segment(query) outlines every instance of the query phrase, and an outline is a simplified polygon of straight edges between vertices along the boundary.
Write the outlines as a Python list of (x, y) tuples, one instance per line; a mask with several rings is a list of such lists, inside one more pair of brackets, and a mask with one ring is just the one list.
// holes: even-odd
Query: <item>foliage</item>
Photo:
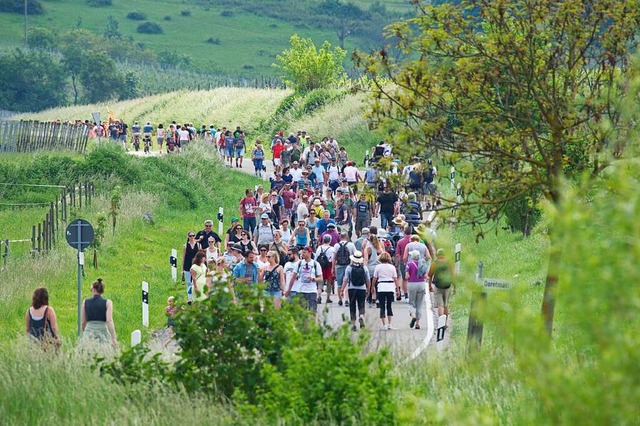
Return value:
[(89, 6), (94, 7), (104, 7), (111, 6), (112, 4), (112, 0), (86, 0), (86, 2)]
[(188, 66), (190, 65), (192, 60), (190, 56), (188, 55), (174, 50), (174, 51), (163, 50), (158, 57), (160, 64), (167, 65), (175, 67)]
[(127, 13), (126, 18), (132, 20), (139, 21), (143, 21), (147, 19), (147, 17), (146, 13), (139, 11), (134, 11)]
[[(126, 352), (113, 363), (103, 363), (101, 370), (119, 383), (136, 383), (149, 381), (180, 386), (191, 392), (203, 392), (221, 400), (231, 398), (247, 412), (265, 415), (273, 420), (284, 418), (306, 421), (323, 420), (377, 422), (384, 420), (392, 422), (396, 407), (393, 399), (379, 398), (382, 393), (392, 394), (397, 383), (391, 373), (388, 352), (363, 354), (367, 338), (361, 338), (354, 343), (346, 327), (336, 331), (325, 330), (316, 324), (312, 315), (296, 303), (290, 303), (277, 310), (261, 288), (256, 286), (235, 286), (237, 302), (228, 289), (229, 282), (214, 280), (213, 291), (208, 299), (178, 312), (175, 318), (174, 339), (181, 349), (175, 364), (168, 364), (157, 357), (149, 357), (148, 349), (138, 348)], [(320, 384), (313, 389), (312, 383)]]
[(119, 98), (120, 100), (129, 99), (133, 99), (139, 97), (141, 92), (139, 87), (140, 85), (140, 79), (137, 74), (129, 70), (124, 76), (123, 89), (120, 94)]
[(18, 49), (0, 56), (0, 108), (15, 111), (37, 111), (65, 104), (65, 91), (66, 83), (63, 71), (57, 60), (42, 52), (25, 51)]
[(520, 232), (525, 236), (529, 236), (532, 230), (540, 219), (542, 213), (538, 205), (540, 195), (535, 192), (529, 192), (507, 202), (504, 210), (507, 226), (514, 232)]
[(346, 38), (353, 35), (359, 31), (362, 25), (365, 25), (371, 18), (368, 13), (353, 3), (343, 3), (339, 0), (325, 0), (317, 6), (317, 13), (323, 16), (328, 21), (338, 37), (340, 48), (344, 49), (344, 43)]
[(27, 41), (29, 48), (46, 49), (50, 49), (54, 48), (56, 43), (57, 33), (52, 29), (36, 27), (29, 28)]
[(159, 24), (152, 22), (145, 22), (137, 26), (137, 31), (138, 33), (149, 34), (160, 34), (164, 33), (162, 28)]
[(191, 11), (189, 9), (185, 9), (180, 12), (181, 14), (181, 16), (186, 17), (191, 16)]
[(120, 31), (119, 26), (119, 22), (114, 16), (110, 15), (107, 18), (105, 29), (103, 35), (106, 39), (110, 39), (114, 38), (116, 39), (122, 37), (122, 33)]
[(206, 40), (206, 44), (207, 43), (218, 45), (220, 44), (220, 39), (217, 37), (210, 37)]
[(325, 41), (318, 51), (312, 40), (302, 38), (295, 34), (290, 39), (291, 47), (275, 58), (280, 63), (273, 65), (283, 73), (283, 80), (297, 91), (304, 92), (320, 88), (329, 88), (337, 86), (340, 80), (344, 78), (344, 69), (342, 64), (347, 52), (338, 47), (332, 50), (329, 42)]
[(115, 231), (117, 222), (117, 217), (119, 213), (121, 205), (122, 195), (122, 191), (120, 186), (116, 186), (111, 190), (110, 201), (110, 208), (109, 215), (112, 219), (112, 231), (115, 235)]
[[(25, 1), (21, 0), (0, 0), (0, 12), (4, 12), (20, 14), (24, 14), (24, 9)], [(30, 15), (35, 15), (42, 14), (44, 10), (40, 1), (36, 0), (27, 0), (27, 13)]]
[[(401, 143), (407, 159), (425, 150), (443, 155), (466, 173), (463, 182), (466, 205), (475, 204), (472, 208), (462, 209), (464, 219), (475, 225), (499, 218), (507, 201), (535, 189), (554, 203), (559, 201), (558, 183), (561, 176), (586, 170), (596, 175), (624, 153), (624, 140), (613, 130), (619, 123), (617, 96), (624, 92), (626, 71), (640, 16), (636, 1), (620, 1), (613, 8), (608, 0), (589, 2), (574, 0), (559, 3), (504, 0), (500, 1), (461, 1), (458, 5), (424, 6), (415, 18), (389, 26), (386, 31), (392, 45), (370, 56), (358, 54), (357, 61), (374, 80), (384, 77), (392, 81), (390, 85), (379, 82), (374, 91), (370, 115), (373, 121)], [(478, 11), (480, 16), (468, 13), (471, 9)]]

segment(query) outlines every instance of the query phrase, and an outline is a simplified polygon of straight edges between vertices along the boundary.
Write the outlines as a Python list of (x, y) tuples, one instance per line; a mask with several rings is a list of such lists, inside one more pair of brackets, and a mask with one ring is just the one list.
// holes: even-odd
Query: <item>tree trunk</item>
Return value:
[(76, 80), (76, 77), (74, 73), (72, 73), (71, 76), (72, 87), (74, 94), (74, 105), (77, 105), (78, 103), (78, 92)]

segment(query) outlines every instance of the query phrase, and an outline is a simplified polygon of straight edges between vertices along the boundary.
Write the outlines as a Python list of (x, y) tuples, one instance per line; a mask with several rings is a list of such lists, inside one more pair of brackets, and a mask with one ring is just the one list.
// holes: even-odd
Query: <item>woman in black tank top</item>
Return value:
[(110, 343), (117, 348), (117, 339), (113, 319), (113, 308), (112, 301), (102, 297), (104, 290), (104, 286), (101, 278), (100, 278), (91, 286), (92, 297), (84, 299), (81, 310), (81, 318), (83, 334), (82, 337), (83, 342), (90, 341), (101, 343)]
[(57, 346), (60, 344), (56, 314), (53, 308), (48, 305), (48, 291), (44, 288), (39, 288), (34, 291), (32, 299), (32, 305), (27, 311), (25, 317), (26, 334), (35, 338), (41, 341), (51, 341)]

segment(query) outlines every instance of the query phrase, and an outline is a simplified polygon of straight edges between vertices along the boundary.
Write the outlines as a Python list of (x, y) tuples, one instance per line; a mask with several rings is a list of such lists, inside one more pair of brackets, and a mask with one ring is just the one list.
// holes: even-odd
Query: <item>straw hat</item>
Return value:
[(353, 263), (358, 264), (362, 264), (364, 260), (363, 257), (363, 255), (361, 251), (355, 251), (353, 255), (350, 256), (350, 259)]

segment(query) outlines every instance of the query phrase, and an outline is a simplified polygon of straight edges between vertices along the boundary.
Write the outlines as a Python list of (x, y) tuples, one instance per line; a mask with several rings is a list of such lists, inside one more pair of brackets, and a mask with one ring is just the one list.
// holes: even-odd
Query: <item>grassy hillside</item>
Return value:
[[(269, 140), (277, 130), (290, 131), (305, 130), (316, 140), (332, 135), (342, 144), (346, 146), (351, 157), (358, 161), (362, 161), (365, 151), (375, 143), (379, 136), (369, 130), (363, 117), (364, 107), (364, 95), (343, 94), (338, 92), (316, 92), (296, 100), (293, 107), (277, 116), (278, 108), (285, 99), (292, 95), (291, 90), (269, 89), (219, 88), (210, 91), (174, 92), (126, 101), (92, 105), (86, 105), (54, 109), (35, 114), (22, 114), (18, 118), (43, 120), (62, 119), (60, 120), (91, 119), (91, 112), (100, 112), (103, 119), (107, 119), (109, 109), (115, 117), (123, 119), (130, 124), (136, 120), (142, 122), (150, 121), (156, 125), (161, 122), (165, 124), (174, 120), (178, 122), (193, 122), (196, 127), (213, 125), (231, 127), (241, 126), (247, 132), (251, 141), (258, 137), (264, 140)], [(309, 105), (309, 100), (321, 97), (322, 103)]]
[[(305, 37), (311, 37), (318, 45), (326, 39), (336, 46), (338, 42), (335, 30), (326, 25), (327, 20), (313, 13), (314, 8), (322, 2), (317, 0), (265, 2), (261, 0), (212, 2), (206, 1), (132, 0), (128, 1), (114, 0), (111, 6), (97, 8), (89, 6), (85, 0), (41, 1), (44, 14), (29, 16), (29, 28), (42, 27), (61, 33), (74, 28), (83, 28), (100, 35), (105, 31), (108, 15), (118, 20), (120, 33), (125, 37), (129, 37), (158, 54), (164, 51), (182, 53), (191, 57), (191, 67), (200, 71), (215, 72), (236, 76), (275, 76), (275, 72), (271, 65), (277, 55), (288, 46), (290, 36), (295, 33)], [(386, 12), (365, 25), (355, 36), (346, 38), (345, 46), (349, 51), (355, 47), (365, 48), (371, 46), (371, 36), (379, 37), (384, 25), (413, 10), (408, 1), (395, 0), (384, 3)], [(21, 46), (23, 42), (23, 17), (18, 14), (0, 13), (0, 46)], [(159, 24), (163, 30), (162, 34), (140, 34), (135, 30), (142, 21), (127, 19), (127, 14), (134, 11), (144, 12), (147, 21)], [(356, 3), (367, 12), (374, 0), (360, 0)], [(361, 32), (373, 25), (376, 29), (372, 36)]]

